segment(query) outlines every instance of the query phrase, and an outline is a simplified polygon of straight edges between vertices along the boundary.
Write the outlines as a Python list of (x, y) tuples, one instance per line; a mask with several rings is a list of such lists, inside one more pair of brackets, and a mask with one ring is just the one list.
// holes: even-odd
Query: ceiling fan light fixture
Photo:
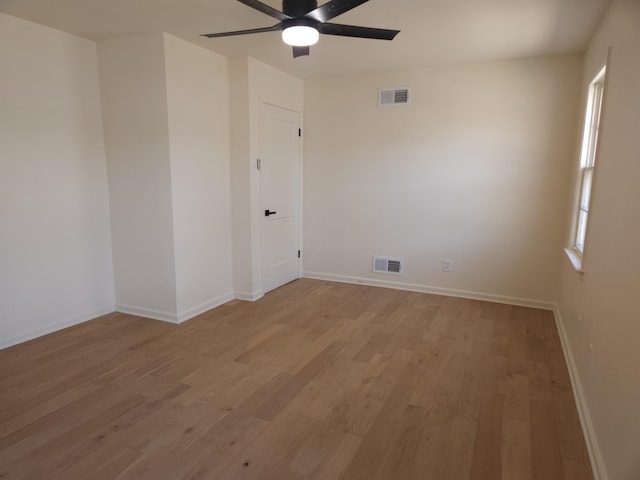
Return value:
[(330, 20), (359, 6), (369, 0), (321, 0), (325, 3), (318, 7), (319, 0), (282, 0), (282, 11), (276, 9), (260, 0), (237, 0), (242, 4), (278, 20), (277, 24), (267, 27), (216, 33), (204, 34), (206, 38), (213, 38), (281, 31), (283, 42), (293, 47), (293, 58), (309, 55), (311, 45), (317, 44), (320, 33), (327, 35), (383, 40), (392, 40), (400, 31), (394, 30), (329, 23)]
[(319, 38), (319, 34), (318, 30), (310, 26), (302, 25), (295, 26), (286, 27), (282, 32), (282, 38), (285, 43), (291, 46), (296, 46), (301, 47), (313, 45), (317, 43)]

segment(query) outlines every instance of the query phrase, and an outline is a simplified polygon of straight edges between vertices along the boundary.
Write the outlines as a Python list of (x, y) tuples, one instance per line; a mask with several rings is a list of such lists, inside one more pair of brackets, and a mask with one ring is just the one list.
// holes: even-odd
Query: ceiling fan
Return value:
[(369, 0), (332, 0), (319, 7), (317, 5), (317, 0), (282, 0), (282, 12), (257, 0), (237, 0), (248, 6), (279, 20), (278, 24), (268, 27), (220, 33), (205, 34), (201, 36), (212, 38), (277, 31), (282, 30), (282, 37), (284, 42), (293, 47), (293, 58), (310, 54), (310, 46), (317, 42), (320, 34), (376, 39), (387, 40), (392, 40), (400, 31), (393, 30), (328, 23), (328, 21), (368, 1)]

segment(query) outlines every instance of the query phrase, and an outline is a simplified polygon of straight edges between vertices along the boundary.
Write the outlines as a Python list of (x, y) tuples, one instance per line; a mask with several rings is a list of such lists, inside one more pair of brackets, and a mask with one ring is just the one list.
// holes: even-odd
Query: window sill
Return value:
[(569, 260), (577, 273), (582, 274), (585, 272), (582, 268), (582, 259), (573, 249), (569, 248), (563, 248)]

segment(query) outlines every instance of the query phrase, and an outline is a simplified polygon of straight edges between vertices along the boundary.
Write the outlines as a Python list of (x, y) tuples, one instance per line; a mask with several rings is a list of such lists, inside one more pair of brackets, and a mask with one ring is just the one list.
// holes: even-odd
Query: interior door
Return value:
[(267, 292), (299, 277), (300, 199), (300, 139), (299, 132), (300, 113), (263, 102), (261, 112), (261, 158), (262, 226), (261, 231), (262, 249), (262, 291)]

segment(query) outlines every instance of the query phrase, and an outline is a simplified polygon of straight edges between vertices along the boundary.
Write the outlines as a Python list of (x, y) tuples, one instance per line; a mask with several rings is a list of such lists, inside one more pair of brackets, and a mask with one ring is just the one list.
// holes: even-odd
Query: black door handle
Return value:
[(273, 215), (277, 213), (276, 211), (271, 211), (267, 209), (265, 211), (265, 216), (268, 216)]

